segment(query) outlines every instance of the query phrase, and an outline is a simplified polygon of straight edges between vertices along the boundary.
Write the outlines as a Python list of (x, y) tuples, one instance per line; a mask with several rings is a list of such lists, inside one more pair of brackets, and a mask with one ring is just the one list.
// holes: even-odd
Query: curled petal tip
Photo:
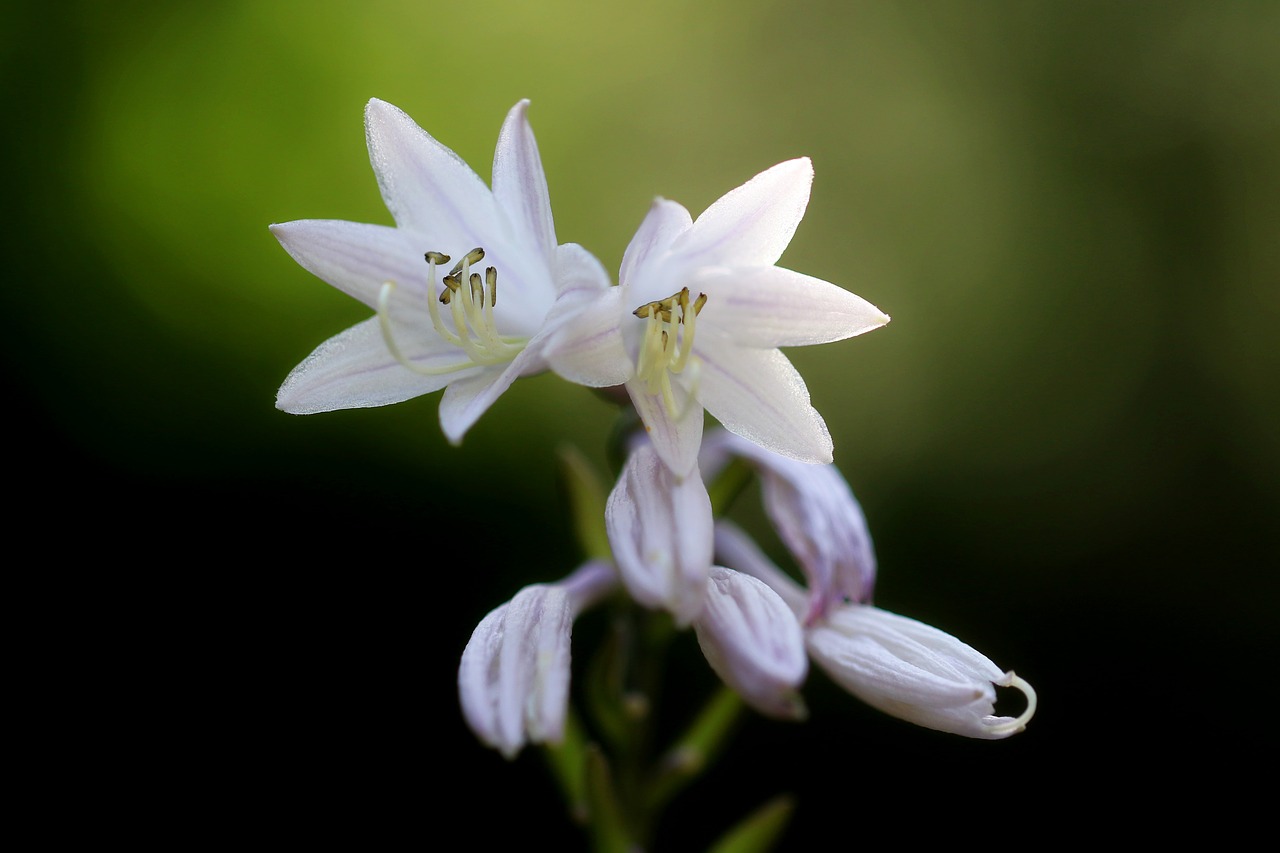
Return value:
[(997, 686), (1014, 687), (1023, 693), (1026, 699), (1026, 707), (1022, 714), (1015, 718), (992, 718), (993, 722), (989, 727), (989, 733), (995, 737), (1003, 737), (1022, 732), (1035, 713), (1037, 705), (1037, 695), (1033, 687), (1026, 681), (1018, 676), (1011, 670), (1006, 673), (1002, 680), (995, 682)]

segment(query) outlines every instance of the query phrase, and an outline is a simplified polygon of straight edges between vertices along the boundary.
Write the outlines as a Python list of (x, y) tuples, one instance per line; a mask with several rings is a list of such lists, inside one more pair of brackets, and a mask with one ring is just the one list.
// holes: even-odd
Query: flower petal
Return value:
[(813, 169), (809, 158), (803, 157), (781, 163), (761, 173), (718, 199), (697, 218), (691, 228), (678, 239), (672, 249), (694, 265), (770, 266), (776, 263), (790, 242), (807, 208), (813, 179)]
[(427, 268), (422, 252), (417, 250), (412, 240), (405, 232), (386, 226), (335, 220), (299, 220), (270, 226), (270, 230), (289, 254), (304, 268), (332, 286), (373, 308), (377, 303), (380, 290), (386, 281), (395, 282), (399, 291), (416, 294), (420, 300), (426, 288)]
[(438, 390), (450, 382), (465, 377), (472, 368), (456, 349), (437, 338), (418, 337), (404, 344), (406, 358), (425, 367), (445, 368), (454, 364), (464, 369), (432, 376), (424, 376), (408, 369), (394, 359), (387, 348), (378, 319), (374, 317), (362, 322), (327, 340), (291, 371), (278, 391), (276, 406), (292, 414), (309, 414), (342, 409), (373, 407), (397, 403)]
[(528, 235), (529, 250), (540, 252), (546, 263), (551, 265), (556, 248), (556, 238), (547, 184), (536, 141), (527, 119), (529, 100), (523, 99), (511, 109), (502, 127), (495, 152), (492, 176), (493, 195), (514, 225)]
[(366, 108), (366, 135), (371, 162), (385, 203), (398, 226), (421, 235), (429, 235), (434, 244), (422, 246), (423, 251), (464, 251), (473, 246), (489, 246), (495, 236), (505, 231), (492, 194), (481, 178), (456, 154), (433, 138), (400, 109), (379, 99), (371, 99)]
[(603, 292), (610, 290), (612, 285), (608, 272), (596, 257), (578, 243), (567, 243), (556, 247), (553, 263), (557, 299), (576, 294), (579, 299), (593, 298)]
[(509, 602), (493, 610), (479, 623), (463, 652), (458, 675), (459, 695), (465, 719), (479, 739), (513, 759), (526, 742), (555, 744), (562, 738), (567, 709), (571, 662), (571, 636), (573, 612), (568, 592), (552, 585), (526, 586)]
[(750, 349), (736, 346), (725, 337), (700, 328), (698, 332), (698, 354), (702, 359), (698, 397), (707, 411), (729, 430), (773, 452), (805, 462), (829, 464), (832, 460), (833, 444), (824, 420), (812, 405), (804, 380), (784, 355), (777, 349)]
[(686, 208), (676, 202), (658, 197), (652, 204), (646, 216), (625, 250), (619, 274), (619, 283), (625, 285), (632, 284), (638, 270), (653, 263), (658, 256), (669, 248), (674, 240), (691, 226), (693, 220)]
[(460, 444), (468, 430), (517, 378), (538, 372), (545, 368), (545, 361), (541, 354), (542, 345), (536, 337), (511, 361), (503, 365), (484, 368), (467, 377), (451, 381), (441, 399), (439, 413), (442, 429), (448, 440), (455, 445)]
[(832, 283), (779, 267), (768, 266), (752, 268), (708, 268), (693, 278), (690, 284), (691, 290), (707, 292), (709, 298), (705, 309), (699, 316), (699, 325), (732, 330), (733, 340), (741, 346), (764, 348), (821, 344), (856, 336), (886, 324), (890, 318), (866, 300)]
[[(806, 637), (810, 655), (833, 679), (863, 701), (891, 715), (925, 727), (976, 738), (997, 739), (1022, 731), (1035, 710), (1035, 692), (1010, 673), (1005, 673), (977, 651), (948, 634), (923, 623), (866, 605), (852, 605), (835, 611), (825, 623), (811, 628)], [(994, 716), (995, 689), (996, 685), (1017, 685), (1028, 697), (1027, 710), (1017, 718)]]
[(606, 504), (606, 528), (621, 578), (631, 596), (644, 606), (667, 609), (681, 626), (689, 624), (701, 611), (707, 590), (707, 577), (711, 567), (713, 526), (711, 503), (705, 487), (697, 472), (683, 478), (673, 475), (646, 441), (633, 449)]
[(626, 382), (626, 389), (634, 407), (657, 453), (665, 464), (678, 476), (685, 476), (695, 468), (703, 433), (704, 419), (700, 404), (681, 386), (673, 383), (673, 391), (679, 412), (671, 413), (660, 396), (647, 394), (645, 382), (631, 380)]
[(620, 326), (623, 315), (621, 299), (625, 292), (620, 288), (610, 287), (588, 300), (584, 306), (558, 324), (547, 343), (546, 358), (554, 371), (567, 380), (589, 387), (611, 387), (628, 381), (634, 375), (634, 365), (626, 349)]
[(808, 672), (808, 661), (802, 630), (795, 616), (779, 596), (763, 582), (747, 575), (717, 566), (711, 569), (705, 606), (694, 625), (699, 644), (712, 669), (753, 708), (770, 717), (796, 720), (806, 717), (806, 709), (798, 691)]

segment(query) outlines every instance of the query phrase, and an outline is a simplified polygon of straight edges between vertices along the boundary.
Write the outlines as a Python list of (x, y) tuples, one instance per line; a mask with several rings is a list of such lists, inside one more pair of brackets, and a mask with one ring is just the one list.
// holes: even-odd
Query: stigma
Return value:
[(388, 281), (383, 284), (378, 305), (378, 314), (384, 338), (391, 353), (403, 366), (425, 375), (438, 375), (471, 367), (502, 364), (510, 361), (524, 349), (527, 339), (499, 335), (494, 317), (497, 298), (497, 269), (491, 265), (485, 268), (483, 277), (470, 269), (485, 258), (485, 249), (478, 247), (465, 254), (437, 283), (437, 266), (447, 264), (451, 259), (449, 255), (434, 251), (427, 251), (424, 256), (428, 266), (427, 306), (433, 329), (445, 341), (461, 349), (467, 358), (465, 362), (429, 368), (407, 359), (396, 343), (392, 333), (389, 304), (396, 283)]
[(707, 301), (707, 296), (703, 293), (691, 301), (688, 286), (664, 299), (643, 304), (633, 312), (636, 317), (647, 321), (637, 361), (637, 378), (644, 383), (647, 394), (661, 396), (669, 415), (677, 418), (682, 414), (674, 395), (671, 382), (671, 374), (680, 374), (692, 365), (695, 370), (698, 362), (692, 356), (697, 317)]

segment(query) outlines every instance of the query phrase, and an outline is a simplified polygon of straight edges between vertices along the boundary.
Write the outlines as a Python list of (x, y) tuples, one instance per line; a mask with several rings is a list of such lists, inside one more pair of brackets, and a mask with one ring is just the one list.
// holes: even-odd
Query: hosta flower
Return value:
[(762, 581), (743, 573), (715, 565), (710, 572), (705, 606), (693, 625), (701, 650), (714, 671), (753, 708), (768, 716), (784, 719), (803, 719), (807, 712), (799, 689), (809, 670), (801, 626), (783, 599)]
[[(935, 627), (870, 605), (851, 602), (836, 607), (804, 628), (805, 645), (811, 660), (855, 697), (886, 713), (924, 727), (974, 738), (1000, 739), (1022, 731), (1036, 711), (1036, 694), (1030, 685), (1011, 671), (1003, 671), (978, 651)], [(800, 616), (807, 610), (809, 595), (768, 559), (747, 535), (729, 522), (720, 521), (715, 532), (717, 560), (765, 582)], [(996, 687), (1014, 687), (1026, 694), (1026, 709), (1017, 717), (995, 715)]]
[(631, 597), (646, 607), (664, 609), (672, 613), (679, 625), (688, 625), (701, 611), (706, 594), (708, 575), (712, 565), (713, 519), (711, 503), (705, 486), (695, 470), (688, 477), (676, 477), (659, 459), (650, 441), (636, 443), (606, 504), (606, 526), (613, 555), (623, 583)]
[(780, 163), (717, 200), (695, 220), (676, 202), (657, 198), (624, 254), (617, 288), (599, 294), (595, 304), (565, 324), (553, 337), (547, 355), (557, 372), (584, 385), (606, 387), (623, 383), (662, 460), (679, 475), (693, 469), (702, 433), (704, 409), (728, 429), (772, 451), (807, 462), (831, 462), (832, 444), (825, 422), (811, 404), (806, 384), (778, 347), (818, 344), (849, 338), (885, 324), (890, 319), (872, 304), (836, 285), (776, 265), (807, 208), (813, 174), (810, 160), (802, 158)]
[(522, 588), (512, 600), (494, 609), (481, 620), (463, 652), (458, 675), (459, 695), (465, 720), (478, 738), (511, 759), (528, 743), (558, 743), (562, 739), (568, 707), (571, 663), (571, 635), (574, 618), (617, 585), (616, 575), (609, 564), (596, 561), (585, 564), (559, 584), (536, 584)]
[(445, 388), (438, 411), (444, 433), (454, 444), (516, 378), (544, 370), (543, 346), (549, 332), (590, 294), (609, 288), (608, 276), (597, 260), (576, 244), (557, 245), (544, 172), (523, 100), (510, 110), (496, 144), (491, 188), (456, 155), (430, 136), (400, 110), (376, 98), (367, 104), (365, 118), (369, 157), (395, 227), (333, 220), (303, 220), (270, 226), (273, 234), (301, 266), (375, 310), (375, 315), (323, 343), (289, 374), (278, 393), (277, 407), (298, 414), (392, 404)]
[[(791, 608), (802, 627), (809, 658), (846, 690), (875, 708), (922, 726), (977, 738), (1001, 738), (1022, 731), (1036, 710), (1036, 694), (1029, 684), (1010, 671), (1003, 671), (978, 651), (937, 628), (872, 606), (876, 562), (863, 511), (834, 465), (806, 465), (773, 455), (735, 437), (716, 433), (709, 437), (702, 454), (703, 473), (709, 477), (732, 455), (745, 456), (764, 476), (762, 495), (783, 542), (798, 564), (810, 587), (808, 591), (772, 562), (746, 532), (727, 520), (716, 521), (714, 534), (716, 562), (761, 580)], [(1026, 694), (1026, 709), (1017, 718), (995, 715), (996, 687), (1014, 687)]]
[[(983, 739), (1000, 739), (1022, 731), (1036, 710), (1036, 695), (1030, 685), (1011, 671), (1005, 672), (978, 651), (954, 637), (930, 625), (868, 605), (851, 605), (838, 609), (807, 631), (806, 640), (811, 658), (836, 682), (862, 701), (886, 713), (927, 728)], [(1017, 717), (995, 715), (996, 687), (1014, 687), (1026, 694), (1026, 709)]]

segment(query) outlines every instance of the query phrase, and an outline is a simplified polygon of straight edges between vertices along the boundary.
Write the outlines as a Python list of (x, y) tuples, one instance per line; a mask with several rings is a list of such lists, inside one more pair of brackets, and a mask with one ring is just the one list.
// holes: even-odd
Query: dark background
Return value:
[[(390, 408), (294, 418), (273, 409), (278, 383), (315, 346), (368, 312), (298, 268), (267, 233), (268, 223), (313, 217), (389, 223), (367, 163), (360, 114), (370, 96), (394, 102), (487, 177), (498, 126), (514, 101), (529, 96), (562, 241), (583, 242), (613, 271), (654, 194), (700, 209), (759, 170), (802, 153), (815, 160), (814, 200), (782, 264), (845, 285), (893, 315), (892, 324), (860, 339), (791, 352), (835, 438), (837, 461), (865, 506), (881, 563), (877, 603), (951, 632), (1036, 685), (1041, 709), (1024, 735), (983, 743), (922, 730), (869, 710), (814, 673), (806, 689), (812, 719), (792, 726), (748, 716), (731, 752), (672, 808), (658, 849), (702, 850), (719, 828), (780, 791), (799, 798), (786, 850), (879, 839), (1021, 845), (1041, 839), (1126, 839), (1197, 827), (1229, 835), (1252, 822), (1274, 768), (1275, 518), (1280, 503), (1276, 320), (1280, 317), (1280, 5), (1263, 2), (652, 3), (648, 4), (224, 3), (8, 4), (0, 15), (6, 114), (5, 378), (11, 463), (9, 525), (15, 571), (21, 704), (34, 734), (33, 796), (73, 804), (48, 826), (117, 838), (333, 840), (364, 849), (461, 836), (468, 844), (579, 846), (533, 751), (510, 763), (476, 743), (456, 710), (456, 661), (478, 619), (525, 584), (562, 578), (579, 560), (556, 479), (556, 450), (567, 442), (600, 460), (613, 413), (604, 401), (547, 375), (518, 383), (455, 449), (439, 436), (435, 395)], [(690, 697), (713, 685), (689, 636), (672, 673)], [(600, 626), (588, 614), (574, 644), (584, 661)]]

